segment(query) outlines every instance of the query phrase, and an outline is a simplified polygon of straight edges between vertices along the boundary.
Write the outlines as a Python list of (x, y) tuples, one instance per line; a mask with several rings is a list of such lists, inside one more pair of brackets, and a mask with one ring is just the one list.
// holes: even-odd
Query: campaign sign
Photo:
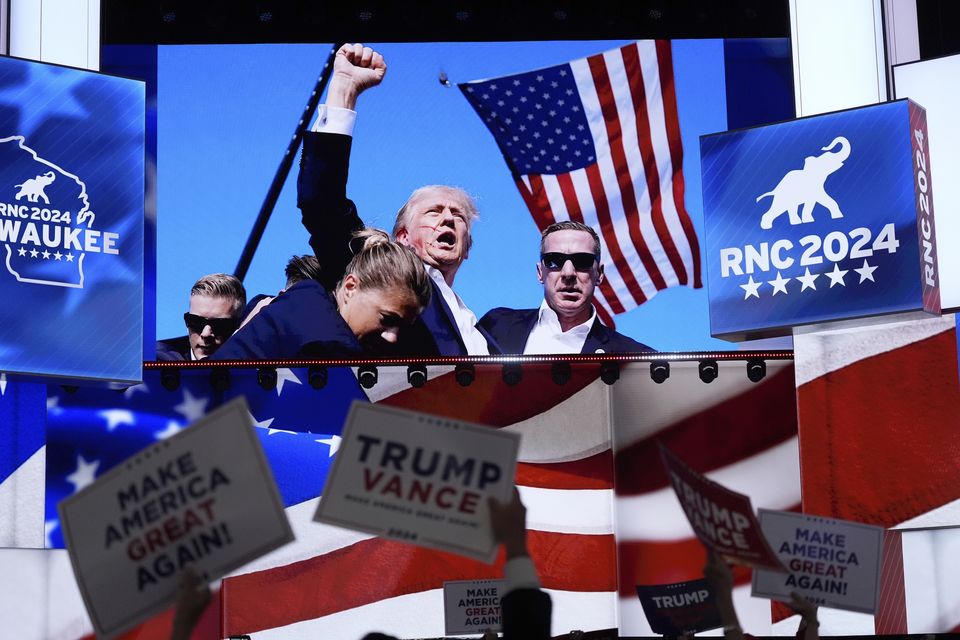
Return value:
[(489, 521), (488, 496), (508, 502), (512, 491), (520, 439), (520, 434), (436, 416), (354, 401), (344, 426), (341, 444), (314, 519), (320, 521), (414, 544), (449, 551), (487, 562), (494, 560), (496, 547)]
[(791, 592), (796, 591), (816, 605), (865, 613), (875, 613), (877, 599), (884, 528), (841, 520), (794, 513), (759, 509), (759, 519), (763, 533), (789, 572), (783, 573), (759, 570), (753, 572), (752, 595), (778, 600), (789, 601)]
[(691, 634), (719, 627), (723, 624), (716, 606), (715, 597), (706, 580), (701, 579), (691, 581), (660, 585), (637, 585), (636, 590), (646, 617), (653, 632), (662, 635), (680, 635)]
[(709, 479), (689, 467), (662, 444), (660, 450), (662, 460), (680, 503), (696, 535), (705, 546), (729, 562), (755, 567), (764, 567), (783, 572), (783, 567), (763, 536), (748, 496), (732, 491)]
[(899, 101), (805, 118), (768, 126), (700, 137), (711, 334), (733, 340), (790, 334), (792, 326), (909, 311), (940, 312), (931, 176), (925, 110), (909, 100)]
[(505, 593), (506, 580), (467, 580), (444, 582), (445, 635), (460, 635), (478, 633), (483, 634), (488, 628), (497, 631), (501, 628), (501, 598)]
[(239, 398), (208, 414), (186, 429), (134, 455), (58, 505), (66, 545), (84, 602), (98, 636), (114, 637), (172, 604), (182, 568), (190, 564), (211, 581), (294, 539), (277, 488), (253, 428), (245, 400)]
[(139, 81), (9, 57), (0, 57), (0, 301), (0, 370), (24, 374), (109, 381), (140, 382), (142, 365), (145, 83)]

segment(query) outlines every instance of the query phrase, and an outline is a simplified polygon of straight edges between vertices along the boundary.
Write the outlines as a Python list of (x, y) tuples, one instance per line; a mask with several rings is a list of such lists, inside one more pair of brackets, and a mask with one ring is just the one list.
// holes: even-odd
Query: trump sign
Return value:
[(940, 303), (925, 110), (911, 101), (903, 100), (755, 128), (701, 137), (701, 154), (711, 328), (713, 336), (735, 340), (790, 334), (792, 326), (917, 310), (940, 314)]
[(0, 298), (7, 303), (0, 306), (0, 370), (22, 374), (123, 382), (141, 381), (143, 309), (144, 125), (144, 83), (86, 71), (10, 58), (0, 58)]

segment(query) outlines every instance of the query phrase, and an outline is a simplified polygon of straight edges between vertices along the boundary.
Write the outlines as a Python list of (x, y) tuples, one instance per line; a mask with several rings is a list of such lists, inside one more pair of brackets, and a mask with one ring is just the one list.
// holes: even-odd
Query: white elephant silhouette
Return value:
[[(828, 209), (833, 219), (844, 217), (837, 202), (825, 192), (824, 187), (826, 178), (841, 167), (850, 154), (850, 142), (844, 137), (838, 136), (828, 146), (821, 148), (825, 153), (804, 158), (804, 168), (788, 171), (774, 189), (757, 197), (757, 202), (766, 197), (772, 196), (773, 200), (768, 210), (762, 215), (760, 225), (764, 229), (771, 229), (775, 219), (784, 213), (788, 213), (788, 217), (791, 225), (813, 222), (813, 210), (817, 203)], [(798, 209), (802, 203), (802, 211), (798, 216)], [(840, 150), (832, 151), (839, 144)]]
[(56, 176), (53, 171), (49, 171), (28, 180), (14, 186), (21, 189), (15, 194), (15, 198), (18, 202), (23, 196), (27, 197), (28, 202), (35, 203), (41, 198), (47, 206), (51, 203), (43, 190), (55, 180)]

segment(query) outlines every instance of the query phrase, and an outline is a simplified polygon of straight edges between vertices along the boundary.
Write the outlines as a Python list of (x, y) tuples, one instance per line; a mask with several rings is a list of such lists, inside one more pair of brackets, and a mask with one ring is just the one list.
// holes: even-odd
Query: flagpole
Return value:
[(245, 277), (288, 175), (310, 119), (316, 109), (322, 94), (330, 78), (336, 53), (343, 43), (335, 43), (329, 54), (325, 64), (310, 96), (272, 181), (234, 271), (234, 275), (242, 281)]

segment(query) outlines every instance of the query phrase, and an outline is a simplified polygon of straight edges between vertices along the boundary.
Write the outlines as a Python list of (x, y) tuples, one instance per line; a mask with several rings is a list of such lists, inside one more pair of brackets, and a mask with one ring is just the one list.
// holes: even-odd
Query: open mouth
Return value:
[(452, 249), (457, 244), (457, 238), (455, 233), (451, 231), (445, 231), (438, 235), (436, 239), (436, 244), (445, 249)]

